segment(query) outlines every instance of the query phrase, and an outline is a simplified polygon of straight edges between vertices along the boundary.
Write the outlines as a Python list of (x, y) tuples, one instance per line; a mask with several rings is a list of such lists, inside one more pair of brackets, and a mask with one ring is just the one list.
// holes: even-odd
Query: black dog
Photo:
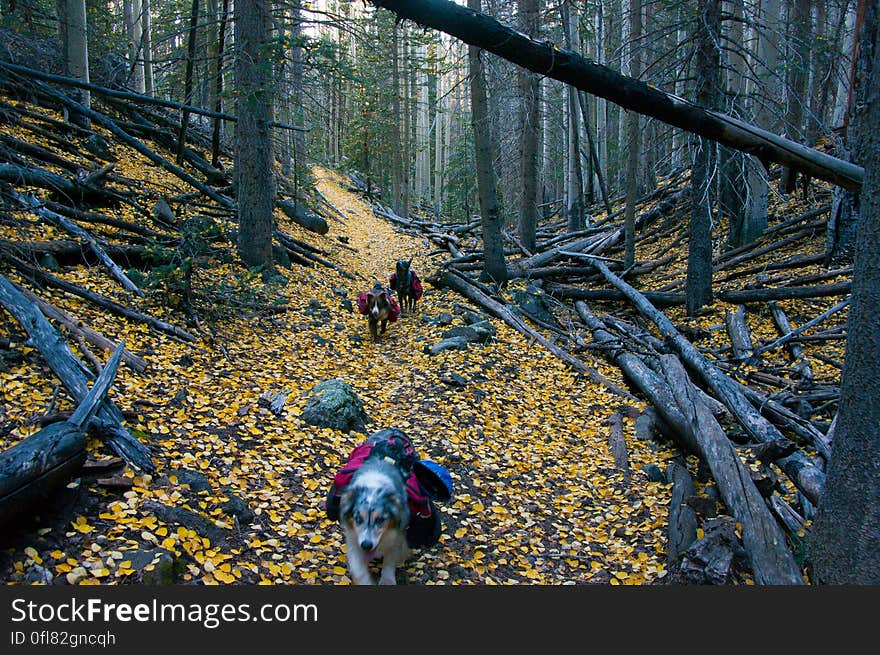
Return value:
[(395, 273), (390, 276), (390, 288), (396, 292), (403, 310), (409, 313), (414, 312), (416, 307), (417, 302), (421, 297), (423, 292), (422, 285), (416, 273), (410, 269), (412, 260), (407, 261), (401, 260), (397, 260)]

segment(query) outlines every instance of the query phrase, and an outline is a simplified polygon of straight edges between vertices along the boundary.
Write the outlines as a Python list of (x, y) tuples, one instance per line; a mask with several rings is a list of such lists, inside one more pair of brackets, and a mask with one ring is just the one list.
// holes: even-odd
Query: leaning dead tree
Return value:
[(459, 5), (449, 0), (370, 0), (373, 4), (395, 12), (398, 16), (444, 32), (529, 70), (571, 85), (580, 90), (611, 101), (620, 106), (757, 157), (764, 162), (777, 162), (807, 175), (853, 190), (860, 190), (865, 170), (851, 163), (828, 155), (729, 116), (702, 108), (685, 100), (586, 59), (551, 42), (538, 41), (486, 15)]
[(0, 453), (0, 526), (30, 510), (37, 504), (46, 500), (54, 490), (74, 476), (86, 459), (86, 431), (113, 383), (125, 347), (122, 342), (107, 362), (98, 378), (71, 416), (65, 420), (50, 424), (31, 436)]

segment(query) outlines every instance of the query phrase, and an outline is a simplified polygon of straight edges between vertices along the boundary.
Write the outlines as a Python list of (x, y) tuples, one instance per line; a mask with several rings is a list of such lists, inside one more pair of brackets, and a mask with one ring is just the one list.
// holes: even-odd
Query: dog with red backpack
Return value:
[(344, 467), (336, 473), (327, 498), (326, 509), (328, 517), (339, 522), (344, 535), (349, 575), (355, 584), (364, 585), (375, 584), (369, 569), (370, 561), (382, 559), (379, 584), (396, 585), (396, 570), (408, 557), (412, 548), (425, 548), (436, 544), (441, 534), (441, 522), (434, 501), (443, 502), (450, 500), (453, 492), (451, 476), (443, 467), (431, 460), (420, 460), (409, 437), (402, 430), (391, 428), (377, 431), (365, 442), (353, 449)]
[(396, 263), (395, 273), (391, 274), (389, 284), (390, 288), (396, 292), (401, 304), (402, 308), (409, 313), (414, 312), (416, 307), (417, 301), (423, 296), (423, 288), (420, 280), (417, 274), (411, 268), (412, 261), (398, 260)]
[(357, 299), (358, 312), (367, 317), (371, 337), (374, 343), (379, 343), (380, 334), (385, 334), (389, 322), (396, 322), (401, 312), (400, 306), (390, 290), (386, 289), (380, 282), (376, 282), (373, 288), (360, 294)]

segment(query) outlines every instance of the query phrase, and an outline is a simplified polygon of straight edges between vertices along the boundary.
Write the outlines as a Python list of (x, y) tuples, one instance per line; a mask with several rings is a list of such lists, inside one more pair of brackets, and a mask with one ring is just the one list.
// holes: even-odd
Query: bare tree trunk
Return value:
[[(763, 28), (758, 37), (757, 61), (755, 65), (759, 88), (753, 96), (757, 105), (754, 112), (754, 123), (764, 129), (778, 133), (779, 120), (776, 114), (776, 100), (780, 86), (778, 80), (779, 39), (781, 30), (780, 19), (780, 0), (765, 0), (757, 17)], [(735, 247), (751, 243), (761, 235), (767, 226), (768, 180), (768, 173), (757, 159), (753, 157), (748, 160), (748, 209), (742, 228), (739, 232), (741, 243), (731, 244)]]
[[(67, 0), (67, 54), (66, 58), (68, 75), (87, 83), (89, 82), (88, 39), (85, 0)], [(90, 94), (88, 90), (80, 89), (71, 89), (69, 93), (70, 97), (88, 109), (90, 105)], [(70, 121), (81, 127), (87, 127), (91, 124), (88, 118), (77, 113), (73, 112)]]
[[(193, 75), (196, 45), (196, 38), (199, 10), (199, 0), (192, 0), (190, 22), (188, 34), (188, 40), (187, 59), (185, 69), (184, 105), (192, 105)], [(189, 110), (183, 109), (181, 123), (178, 135), (177, 158), (177, 163), (182, 164), (186, 140), (186, 136), (189, 120)]]
[(863, 72), (853, 127), (858, 145), (857, 156), (866, 170), (854, 263), (852, 303), (849, 312), (846, 352), (841, 384), (841, 395), (831, 459), (824, 493), (820, 499), (811, 540), (811, 554), (817, 582), (829, 584), (880, 584), (880, 488), (880, 441), (876, 432), (880, 421), (880, 333), (875, 327), (880, 324), (880, 134), (877, 129), (880, 119), (880, 50), (878, 46), (878, 3), (868, 1), (860, 40), (859, 67)]
[[(536, 228), (538, 216), (538, 194), (539, 184), (538, 145), (540, 133), (539, 98), (539, 76), (522, 69), (518, 73), (522, 106), (520, 118), (521, 136), (520, 171), (521, 185), (519, 199), (518, 234), (521, 243), (531, 254), (536, 250)], [(538, 16), (540, 8), (538, 0), (518, 0), (517, 7), (521, 29), (534, 38), (538, 37)]]
[(272, 84), (268, 48), (271, 14), (268, 0), (235, 0), (235, 37), (236, 113), (239, 118), (236, 129), (235, 166), (239, 228), (238, 241), (238, 252), (245, 264), (251, 267), (272, 266), (272, 237), (274, 225), (274, 181), (273, 177), (270, 102)]
[[(786, 97), (788, 104), (786, 120), (786, 135), (793, 140), (803, 142), (804, 128), (804, 106), (807, 101), (807, 86), (810, 56), (810, 42), (812, 29), (810, 8), (811, 0), (796, 0), (790, 19), (793, 28), (788, 48), (789, 88)], [(790, 167), (784, 167), (780, 185), (783, 193), (790, 193), (796, 189), (797, 173)]]
[[(733, 248), (742, 241), (741, 233), (744, 225), (747, 208), (747, 163), (745, 154), (727, 146), (718, 146), (719, 162), (719, 211), (728, 218), (729, 226), (727, 248)], [(726, 99), (726, 113), (741, 118), (745, 104), (747, 65), (744, 57), (740, 51), (727, 51)], [(735, 20), (725, 21), (727, 32), (726, 41), (733, 46), (745, 43), (743, 0), (727, 0), (724, 4), (725, 13), (732, 16)]]
[[(222, 96), (224, 83), (223, 66), (226, 27), (228, 16), (228, 8), (229, 0), (223, 0), (218, 31), (217, 59), (214, 83), (214, 110), (219, 113), (222, 109)], [(222, 122), (221, 118), (215, 118), (212, 133), (212, 166), (216, 168), (220, 167), (219, 157)]]
[(143, 90), (146, 95), (154, 95), (155, 91), (154, 86), (154, 76), (152, 52), (152, 39), (151, 0), (141, 0), (141, 55), (143, 59)]
[[(627, 116), (627, 137), (626, 204), (624, 216), (624, 269), (633, 266), (635, 259), (635, 207), (638, 197), (638, 191), (639, 135), (639, 114), (630, 111)], [(641, 0), (630, 0), (630, 43), (629, 50), (631, 54), (630, 65), (632, 77), (637, 79), (640, 74), (640, 50), (641, 46), (638, 42), (641, 36), (642, 24), (641, 16), (642, 12)]]
[[(480, 49), (474, 46), (468, 46), (471, 94), (471, 116), (474, 134), (475, 154), (485, 264), (482, 278), (500, 283), (506, 282), (508, 274), (504, 256), (501, 230), (503, 221), (498, 202), (494, 170), (492, 165), (491, 146), (487, 120), (488, 116), (488, 104)], [(468, 0), (468, 8), (480, 11), (480, 0)]]
[[(688, 260), (686, 286), (686, 309), (689, 316), (693, 316), (698, 310), (712, 301), (712, 247), (711, 234), (712, 214), (711, 171), (715, 164), (714, 143), (704, 139), (698, 139), (694, 144), (695, 157), (692, 172), (691, 216), (689, 226)], [(699, 8), (696, 41), (698, 53), (695, 59), (696, 75), (696, 103), (708, 108), (713, 108), (717, 105), (720, 76), (720, 55), (718, 47), (720, 40), (720, 0), (699, 0)]]
[[(584, 180), (581, 163), (580, 146), (579, 106), (577, 90), (571, 86), (566, 86), (563, 91), (567, 94), (568, 156), (567, 183), (568, 193), (566, 209), (568, 231), (576, 231), (583, 228), (583, 214), (584, 200), (583, 196)], [(566, 48), (573, 51), (577, 49), (576, 43), (577, 39), (572, 17), (571, 8), (567, 2), (560, 6)]]

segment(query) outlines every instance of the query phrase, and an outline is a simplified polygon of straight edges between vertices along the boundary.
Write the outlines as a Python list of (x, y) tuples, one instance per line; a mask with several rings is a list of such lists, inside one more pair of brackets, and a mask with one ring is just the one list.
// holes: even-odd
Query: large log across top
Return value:
[(861, 187), (864, 176), (864, 169), (726, 115), (705, 109), (650, 85), (588, 60), (573, 52), (558, 48), (554, 43), (538, 41), (483, 14), (446, 0), (369, 0), (375, 5), (395, 12), (398, 16), (444, 32), (532, 71), (571, 85), (581, 90), (611, 101), (626, 109), (658, 119), (665, 123), (758, 157), (765, 162), (776, 162), (801, 171), (808, 175), (857, 192)]

